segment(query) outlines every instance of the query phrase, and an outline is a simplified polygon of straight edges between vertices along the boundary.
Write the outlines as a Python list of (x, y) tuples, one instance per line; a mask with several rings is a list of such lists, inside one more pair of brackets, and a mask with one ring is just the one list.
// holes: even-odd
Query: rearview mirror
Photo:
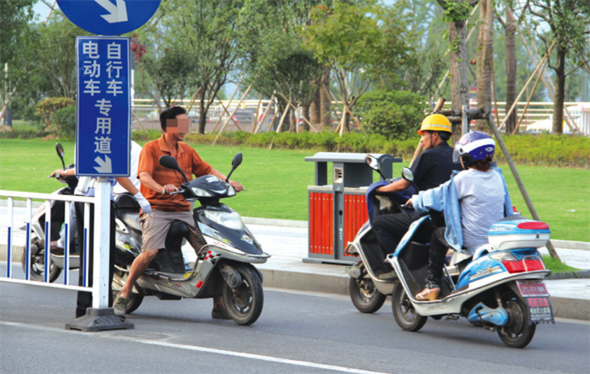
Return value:
[(365, 161), (369, 167), (375, 170), (379, 170), (379, 162), (377, 159), (370, 155), (367, 155), (365, 159)]
[(237, 153), (234, 157), (232, 161), (232, 168), (228, 174), (225, 181), (227, 184), (229, 181), (229, 179), (234, 170), (242, 163), (242, 159), (243, 159), (242, 153)]
[(403, 168), (402, 171), (402, 175), (403, 179), (411, 183), (415, 182), (414, 181), (414, 178), (412, 170), (409, 168)]
[(62, 145), (58, 142), (57, 144), (56, 142), (55, 148), (58, 156), (61, 160), (64, 171), (65, 169), (64, 154), (64, 150)]
[(189, 182), (186, 176), (179, 166), (177, 160), (173, 157), (166, 155), (164, 155), (160, 157), (159, 161), (161, 166), (177, 171), (181, 173), (185, 180), (185, 182)]
[(236, 168), (242, 163), (242, 159), (243, 159), (242, 153), (237, 153), (234, 157), (232, 161), (232, 168)]

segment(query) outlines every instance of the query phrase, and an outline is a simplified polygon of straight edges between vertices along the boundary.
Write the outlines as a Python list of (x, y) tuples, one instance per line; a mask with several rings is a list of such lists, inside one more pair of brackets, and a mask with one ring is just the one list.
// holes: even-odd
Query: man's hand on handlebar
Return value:
[(53, 177), (60, 180), (64, 180), (67, 176), (67, 170), (61, 169), (57, 169), (59, 170), (55, 170), (49, 177)]
[(160, 191), (164, 194), (170, 194), (173, 192), (179, 191), (179, 189), (175, 186), (171, 184), (166, 184), (165, 186), (164, 184), (162, 191)]
[(239, 192), (243, 190), (245, 190), (244, 189), (241, 183), (234, 181), (230, 180), (229, 182), (232, 187), (237, 191), (235, 192)]

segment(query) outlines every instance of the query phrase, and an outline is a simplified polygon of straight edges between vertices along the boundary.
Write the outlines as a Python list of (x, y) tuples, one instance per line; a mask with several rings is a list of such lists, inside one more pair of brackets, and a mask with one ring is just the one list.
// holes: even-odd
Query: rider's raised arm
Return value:
[(385, 186), (379, 187), (376, 192), (384, 193), (389, 192), (387, 193), (392, 193), (402, 191), (410, 187), (411, 183), (403, 179), (399, 179), (401, 180), (396, 181)]
[[(209, 171), (209, 175), (213, 175), (224, 181), (225, 181), (226, 177), (223, 173), (220, 172), (213, 168)], [(230, 185), (237, 191), (235, 192), (239, 192), (243, 190), (243, 187), (241, 183), (235, 181), (229, 180)]]

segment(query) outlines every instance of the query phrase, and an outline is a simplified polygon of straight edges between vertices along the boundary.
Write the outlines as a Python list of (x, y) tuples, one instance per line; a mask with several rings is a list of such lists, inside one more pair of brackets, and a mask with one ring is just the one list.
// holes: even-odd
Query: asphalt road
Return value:
[[(348, 297), (323, 294), (308, 294), (265, 289), (265, 306), (260, 319), (250, 327), (239, 326), (232, 322), (210, 319), (211, 300), (160, 301), (156, 298), (146, 298), (140, 308), (127, 318), (135, 324), (135, 329), (95, 333), (84, 333), (64, 330), (64, 325), (74, 317), (75, 292), (12, 284), (0, 283), (0, 373), (291, 373), (425, 373), (588, 373), (590, 366), (590, 323), (560, 320), (554, 325), (540, 325), (531, 344), (526, 349), (512, 349), (505, 347), (496, 334), (472, 326), (465, 321), (437, 321), (430, 319), (419, 333), (404, 332), (395, 324), (389, 301), (375, 315), (365, 315), (356, 311)], [(6, 272), (3, 262), (0, 272)]]

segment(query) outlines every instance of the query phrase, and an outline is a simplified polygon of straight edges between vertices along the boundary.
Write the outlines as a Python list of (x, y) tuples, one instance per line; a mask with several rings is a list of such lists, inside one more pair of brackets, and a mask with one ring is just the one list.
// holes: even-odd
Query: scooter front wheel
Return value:
[(427, 318), (418, 314), (408, 297), (400, 281), (394, 287), (392, 298), (392, 308), (394, 317), (399, 326), (404, 330), (414, 332), (418, 331), (423, 327), (427, 320)]
[(368, 277), (357, 279), (350, 277), (349, 286), (351, 301), (358, 310), (363, 313), (373, 313), (379, 310), (386, 300), (386, 296), (377, 290), (372, 280)]
[(509, 316), (507, 325), (497, 329), (497, 333), (506, 346), (513, 348), (525, 348), (532, 340), (536, 330), (536, 325), (530, 322), (527, 313), (527, 308), (523, 301), (511, 292), (508, 292), (501, 297), (503, 306), (508, 312)]
[(264, 298), (263, 293), (262, 282), (260, 278), (253, 268), (249, 265), (233, 265), (242, 277), (242, 282), (237, 288), (233, 289), (225, 282), (223, 284), (222, 296), (226, 309), (233, 321), (240, 325), (251, 325), (258, 319), (262, 311)]

